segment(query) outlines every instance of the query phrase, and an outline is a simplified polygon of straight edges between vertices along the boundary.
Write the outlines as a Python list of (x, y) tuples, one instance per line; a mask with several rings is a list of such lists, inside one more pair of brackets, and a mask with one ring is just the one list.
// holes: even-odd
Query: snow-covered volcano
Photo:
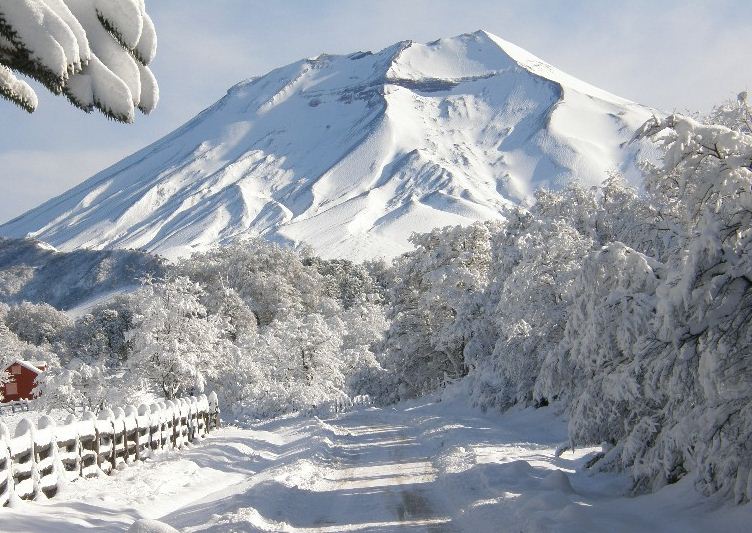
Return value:
[(324, 55), (300, 61), (234, 86), (222, 99), (173, 133), (96, 175), (76, 187), (0, 227), (2, 236), (32, 236), (67, 251), (78, 248), (139, 248), (173, 257), (251, 236), (311, 245), (321, 256), (357, 259), (395, 255), (409, 249), (408, 235), (440, 226), (498, 218), (503, 205), (525, 199), (539, 186), (556, 187), (575, 177), (586, 183), (599, 183), (610, 170), (619, 169), (633, 177), (637, 146), (624, 143), (649, 116), (652, 110), (615, 96), (565, 74), (518, 47), (488, 33), (482, 31), (427, 43), (400, 42), (377, 53), (356, 53), (345, 56)]

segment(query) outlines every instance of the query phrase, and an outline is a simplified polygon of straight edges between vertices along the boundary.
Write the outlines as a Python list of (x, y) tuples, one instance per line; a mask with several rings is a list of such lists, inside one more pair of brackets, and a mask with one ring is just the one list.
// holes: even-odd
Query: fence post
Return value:
[[(55, 421), (47, 415), (41, 417), (37, 424), (38, 430), (36, 438), (36, 461), (39, 474), (39, 490), (49, 498), (55, 495), (64, 481), (64, 468), (60, 459), (57, 438), (57, 430)], [(46, 442), (41, 442), (41, 436), (46, 436)]]
[(96, 416), (92, 412), (88, 411), (83, 413), (81, 420), (78, 424), (78, 439), (80, 447), (81, 461), (81, 466), (80, 475), (83, 477), (89, 477), (93, 475), (97, 475), (100, 471), (99, 460), (99, 440)]
[(210, 419), (213, 418), (214, 428), (217, 429), (220, 427), (220, 411), (218, 403), (218, 399), (216, 394), (213, 390), (209, 395), (208, 398), (210, 415)]
[(127, 445), (126, 438), (125, 415), (124, 409), (120, 407), (117, 407), (113, 409), (114, 416), (112, 421), (113, 425), (113, 469), (119, 468), (121, 464), (125, 464), (127, 457)]
[(185, 412), (184, 405), (184, 400), (180, 398), (176, 400), (177, 421), (176, 444), (176, 449), (182, 449), (184, 442), (185, 423), (184, 416)]
[(189, 397), (182, 398), (183, 406), (183, 411), (185, 419), (185, 426), (183, 436), (183, 446), (191, 442), (191, 437), (191, 403)]
[(173, 428), (174, 442), (173, 446), (176, 450), (180, 448), (181, 442), (180, 435), (181, 437), (181, 428), (182, 424), (181, 415), (181, 407), (179, 399), (174, 399), (172, 408), (173, 416)]
[(210, 431), (210, 419), (208, 398), (204, 396), (203, 414), (204, 422), (204, 432), (207, 436)]
[(34, 426), (32, 422), (25, 418), (20, 421), (16, 427), (14, 436), (10, 441), (9, 447), (14, 489), (16, 495), (22, 499), (31, 499), (36, 496), (39, 483), (35, 459)]
[(12, 461), (9, 448), (10, 434), (6, 425), (0, 420), (0, 507), (8, 505), (15, 496), (14, 489), (14, 481), (12, 473)]
[(95, 442), (94, 448), (96, 455), (96, 461), (97, 467), (101, 468), (101, 442), (99, 428), (98, 420), (94, 422), (95, 432)]
[(168, 439), (171, 444), (173, 449), (176, 447), (176, 433), (175, 406), (173, 400), (168, 400), (167, 403), (168, 419), (170, 422), (170, 431), (168, 437)]
[(81, 473), (82, 451), (78, 428), (78, 422), (74, 415), (70, 413), (61, 426), (56, 427), (56, 438), (58, 453), (63, 470), (67, 472), (75, 472), (78, 477)]
[(183, 445), (183, 441), (184, 421), (183, 416), (184, 412), (183, 407), (183, 403), (182, 399), (176, 399), (175, 402), (175, 407), (177, 419), (176, 446), (177, 449), (181, 449)]
[(161, 447), (162, 417), (159, 404), (156, 403), (151, 405), (149, 409), (151, 413), (150, 429), (149, 430), (150, 435), (149, 440), (152, 453)]
[(138, 406), (137, 416), (137, 459), (143, 460), (150, 454), (151, 446), (151, 433), (152, 423), (150, 415), (150, 407), (144, 404)]
[(189, 443), (193, 441), (193, 405), (191, 402), (192, 396), (185, 398), (185, 442)]
[(138, 413), (135, 407), (129, 404), (125, 409), (124, 429), (125, 431), (125, 457), (126, 463), (138, 460), (140, 456), (139, 445)]
[(198, 409), (198, 402), (195, 396), (191, 396), (189, 400), (189, 418), (190, 422), (189, 427), (189, 441), (194, 442), (198, 437), (198, 419), (197, 415)]
[(169, 406), (169, 402), (164, 401), (160, 403), (160, 405), (162, 412), (161, 449), (168, 449), (171, 441), (172, 423), (171, 413)]
[(123, 409), (119, 407), (115, 407), (113, 410), (112, 424), (113, 428), (112, 443), (113, 452), (112, 455), (112, 466), (113, 470), (118, 467), (122, 459), (121, 455), (124, 442), (124, 428), (123, 419), (124, 413)]
[(161, 449), (169, 448), (169, 446), (172, 428), (171, 415), (169, 411), (168, 403), (165, 401), (161, 401), (160, 406), (162, 415), (161, 438)]
[(108, 409), (103, 409), (99, 414), (95, 423), (97, 432), (98, 465), (103, 472), (108, 474), (112, 472), (116, 465), (115, 456), (115, 441), (114, 414), (112, 410)]
[(202, 394), (195, 398), (195, 438), (198, 439), (205, 437), (205, 400), (206, 396)]
[(162, 449), (165, 444), (165, 439), (167, 423), (166, 418), (166, 402), (161, 401), (156, 404), (158, 411), (159, 421), (158, 430), (158, 449)]
[(183, 408), (183, 412), (185, 420), (185, 425), (183, 435), (183, 446), (190, 443), (191, 437), (191, 403), (189, 397), (182, 398)]

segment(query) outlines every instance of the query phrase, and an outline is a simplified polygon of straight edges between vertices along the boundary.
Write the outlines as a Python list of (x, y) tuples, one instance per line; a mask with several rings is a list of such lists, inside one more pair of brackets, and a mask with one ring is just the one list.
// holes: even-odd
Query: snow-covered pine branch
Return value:
[(154, 25), (145, 9), (144, 0), (13, 0), (0, 3), (0, 95), (32, 113), (37, 108), (38, 98), (31, 86), (15, 75), (22, 74), (39, 82), (54, 94), (63, 94), (76, 106), (87, 112), (97, 109), (114, 120), (129, 123), (135, 120), (135, 107), (147, 114), (156, 107), (159, 96), (157, 81), (148, 66), (155, 56), (157, 39)]

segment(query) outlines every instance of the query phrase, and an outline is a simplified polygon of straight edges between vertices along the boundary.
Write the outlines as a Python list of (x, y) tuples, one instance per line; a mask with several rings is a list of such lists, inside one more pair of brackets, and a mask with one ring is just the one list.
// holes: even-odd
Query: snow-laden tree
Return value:
[(130, 345), (126, 338), (127, 331), (132, 328), (132, 298), (120, 296), (95, 308), (90, 312), (78, 318), (61, 336), (54, 348), (59, 358), (59, 366), (48, 370), (42, 377), (38, 392), (40, 396), (38, 402), (42, 408), (63, 408), (75, 413), (83, 407), (95, 413), (103, 409), (134, 402), (141, 391), (133, 387), (138, 385), (127, 379), (125, 366), (130, 350)]
[(475, 297), (471, 315), (469, 339), (465, 349), (465, 362), (469, 370), (470, 391), (477, 383), (473, 380), (479, 375), (474, 369), (491, 355), (499, 338), (499, 330), (495, 317), (505, 279), (509, 276), (519, 259), (519, 250), (517, 246), (517, 240), (520, 233), (526, 231), (533, 217), (526, 208), (516, 207), (505, 211), (503, 223), (494, 225), (490, 238), (490, 262), (485, 287)]
[(648, 122), (639, 135), (662, 139), (666, 150), (662, 167), (646, 177), (649, 188), (663, 192), (661, 200), (683, 229), (684, 244), (676, 249), (667, 262), (668, 274), (657, 290), (657, 338), (646, 374), (656, 386), (648, 393), (662, 403), (663, 426), (642, 461), (638, 476), (647, 485), (658, 485), (685, 471), (695, 471), (699, 486), (706, 492), (724, 491), (733, 493), (738, 501), (748, 501), (752, 495), (752, 286), (752, 135), (715, 125), (703, 125), (689, 118), (674, 115)]
[(216, 379), (225, 398), (236, 398), (235, 408), (257, 417), (274, 416), (294, 411), (308, 411), (337, 402), (346, 403), (350, 397), (360, 394), (382, 394), (385, 377), (370, 346), (379, 340), (385, 326), (381, 309), (374, 306), (352, 307), (342, 315), (327, 317), (314, 313), (276, 320), (267, 326), (238, 338), (236, 355), (229, 363), (226, 378), (223, 370)]
[(148, 66), (155, 56), (157, 42), (154, 24), (145, 9), (144, 0), (11, 0), (0, 3), (0, 94), (29, 112), (35, 111), (39, 100), (31, 86), (15, 75), (21, 74), (38, 81), (54, 94), (64, 94), (73, 104), (87, 112), (96, 108), (112, 119), (129, 123), (135, 119), (135, 107), (147, 114), (157, 106), (159, 92), (156, 80)]
[[(599, 225), (599, 217), (601, 209), (599, 200), (600, 192), (599, 187), (585, 187), (576, 181), (573, 181), (560, 190), (539, 189), (534, 193), (535, 203), (529, 209), (532, 218), (543, 221), (558, 221), (566, 224), (582, 235), (598, 243), (601, 232)], [(619, 175), (610, 176), (615, 179)]]
[(255, 332), (259, 326), (258, 316), (248, 304), (243, 300), (235, 289), (223, 286), (215, 287), (207, 290), (202, 285), (201, 302), (206, 308), (208, 314), (220, 317), (227, 322), (226, 326), (228, 337), (233, 341), (245, 334)]
[(51, 345), (61, 340), (73, 322), (67, 314), (54, 308), (48, 304), (36, 304), (24, 302), (18, 305), (10, 307), (6, 313), (5, 320), (8, 327), (22, 340), (37, 346), (46, 345)]
[[(663, 273), (663, 265), (619, 242), (614, 242), (590, 254), (584, 261), (571, 290), (572, 302), (568, 309), (564, 336), (556, 349), (549, 352), (536, 381), (535, 394), (537, 398), (564, 400), (570, 404), (570, 437), (574, 444), (607, 442), (615, 444), (626, 438), (636, 426), (653, 421), (655, 403), (646, 401), (642, 371), (643, 357), (648, 353), (656, 302), (656, 288)], [(611, 458), (625, 452), (618, 458), (631, 467), (636, 457), (635, 444), (646, 445), (637, 438), (611, 452)]]
[(377, 297), (376, 301), (382, 302), (386, 302), (388, 295), (389, 289), (394, 283), (394, 271), (391, 264), (386, 262), (382, 257), (378, 259), (365, 261), (361, 264), (365, 268), (373, 283), (373, 287), (375, 288)]
[(752, 135), (717, 125), (706, 125), (679, 115), (649, 121), (638, 134), (656, 139), (666, 148), (662, 165), (648, 168), (645, 185), (658, 218), (648, 217), (650, 232), (657, 228), (666, 234), (659, 262), (617, 241), (588, 256), (573, 288), (574, 300), (569, 309), (564, 338), (553, 356), (547, 358), (536, 384), (536, 394), (562, 398), (569, 403), (572, 444), (608, 442), (612, 446), (595, 465), (598, 469), (628, 468), (634, 479), (634, 491), (652, 490), (691, 474), (701, 492), (720, 492), (740, 502), (749, 501), (752, 484), (752, 326)]
[(268, 327), (256, 332), (248, 332), (236, 340), (237, 351), (231, 352), (231, 356), (215, 380), (218, 384), (220, 399), (231, 411), (257, 418), (273, 417), (300, 409), (303, 402), (296, 397), (300, 388), (288, 377), (287, 368), (292, 357), (289, 349)]
[(133, 325), (133, 311), (130, 297), (118, 297), (109, 302), (95, 308), (89, 313), (79, 317), (63, 335), (62, 339), (57, 348), (62, 358), (66, 360), (77, 358), (87, 361), (95, 361), (100, 362), (111, 368), (115, 368), (119, 366), (127, 359), (130, 347), (125, 334)]
[(202, 290), (200, 286), (184, 277), (178, 277), (169, 281), (145, 285), (136, 295), (136, 311), (133, 318), (134, 327), (127, 334), (133, 348), (126, 361), (130, 380), (169, 399), (182, 395), (203, 392), (207, 379), (214, 376), (218, 367), (230, 348), (225, 334), (226, 322), (215, 316), (209, 316), (200, 301)]
[(380, 340), (386, 327), (379, 289), (366, 268), (343, 261), (326, 261), (262, 241), (251, 241), (197, 255), (181, 262), (177, 270), (202, 286), (200, 301), (209, 315), (225, 320), (227, 338), (233, 343), (227, 356), (215, 361), (217, 371), (208, 381), (218, 391), (221, 399), (236, 416), (247, 415), (259, 417), (272, 416), (298, 410), (306, 411), (336, 401), (344, 402), (356, 394), (383, 394), (385, 377), (371, 346)]
[(54, 409), (64, 409), (75, 415), (85, 410), (97, 413), (106, 408), (137, 402), (142, 389), (134, 389), (133, 383), (125, 379), (123, 369), (114, 369), (102, 361), (74, 357), (66, 362), (50, 367), (38, 377), (35, 391), (37, 408), (50, 411)]
[(295, 317), (273, 323), (268, 330), (279, 340), (285, 351), (285, 374), (287, 379), (300, 389), (302, 401), (301, 408), (314, 407), (320, 402), (344, 391), (345, 377), (338, 362), (340, 343), (337, 332), (320, 314), (309, 314), (299, 318)]
[(718, 106), (715, 106), (701, 121), (708, 124), (722, 125), (742, 133), (752, 134), (752, 105), (750, 105), (749, 97), (747, 92), (743, 91), (737, 95), (736, 99), (730, 100)]
[(313, 256), (307, 258), (302, 262), (307, 266), (313, 266), (323, 277), (326, 295), (337, 300), (345, 309), (367, 302), (381, 302), (384, 295), (366, 267), (348, 260), (340, 259), (323, 259)]
[(584, 258), (592, 246), (592, 240), (564, 222), (525, 218), (521, 224), (511, 225), (503, 242), (507, 263), (499, 265), (504, 272), (496, 275), (499, 280), (498, 299), (492, 319), (499, 334), (492, 353), (475, 361), (473, 371), (474, 384), (473, 402), (485, 407), (492, 406), (505, 408), (517, 403), (529, 404), (533, 402), (534, 386), (544, 360), (556, 349), (563, 336), (569, 306), (573, 296), (571, 290)]
[(593, 240), (595, 246), (600, 246), (617, 241), (621, 242), (641, 252), (660, 257), (670, 245), (664, 225), (659, 214), (649, 200), (638, 193), (637, 189), (628, 183), (622, 174), (611, 171), (599, 186), (585, 187), (576, 182), (570, 183), (560, 191), (538, 190), (535, 194), (535, 203), (529, 210), (532, 216), (544, 220), (556, 220), (566, 223), (584, 236)]
[(396, 374), (400, 383), (399, 398), (412, 397), (434, 389), (445, 381), (464, 376), (467, 372), (464, 351), (471, 338), (472, 324), (480, 308), (478, 300), (487, 284), (491, 253), (490, 240), (493, 224), (477, 223), (467, 227), (458, 226), (436, 229), (429, 233), (410, 237), (416, 249), (396, 259), (394, 265), (395, 280), (389, 296), (390, 304), (388, 318), (392, 321), (383, 347), (386, 367)]
[(610, 173), (600, 186), (593, 189), (597, 197), (597, 212), (594, 218), (594, 230), (593, 237), (597, 245), (605, 246), (613, 242), (620, 242), (639, 252), (661, 260), (675, 244), (672, 240), (673, 235), (657, 208), (646, 195), (642, 194), (625, 180), (624, 176), (618, 173)]
[(207, 295), (222, 293), (231, 288), (254, 313), (260, 326), (265, 326), (271, 323), (274, 319), (300, 315), (311, 312), (333, 313), (338, 307), (337, 301), (328, 296), (324, 279), (314, 266), (304, 264), (303, 259), (297, 252), (263, 240), (253, 240), (228, 246), (220, 247), (202, 254), (196, 254), (179, 265), (178, 272), (203, 286)]
[(535, 391), (542, 367), (558, 356), (574, 295), (573, 286), (590, 251), (620, 239), (644, 252), (664, 254), (669, 242), (664, 242), (660, 218), (654, 207), (617, 173), (611, 173), (601, 186), (585, 188), (575, 182), (558, 191), (537, 190), (535, 204), (529, 208), (510, 209), (505, 214), (506, 221), (492, 239), (492, 258), (488, 285), (481, 298), (481, 309), (474, 320), (470, 346), (466, 350), (466, 358), (471, 369), (468, 386), (473, 402), (483, 407), (494, 406), (504, 408), (519, 402), (537, 404), (558, 396), (549, 388), (545, 394)]
[(354, 305), (329, 319), (330, 324), (336, 329), (341, 340), (339, 364), (345, 377), (345, 390), (348, 396), (369, 395), (375, 402), (384, 402), (391, 396), (394, 381), (380, 363), (377, 354), (378, 347), (382, 344), (388, 326), (384, 306), (371, 302)]
[(273, 416), (287, 412), (278, 407), (283, 404), (279, 400), (284, 391), (280, 385), (269, 377), (268, 368), (279, 368), (280, 361), (272, 357), (256, 331), (243, 332), (232, 344), (227, 344), (227, 350), (223, 357), (214, 359), (215, 373), (207, 377), (207, 389), (216, 392), (224, 409), (239, 415), (248, 414), (257, 417)]

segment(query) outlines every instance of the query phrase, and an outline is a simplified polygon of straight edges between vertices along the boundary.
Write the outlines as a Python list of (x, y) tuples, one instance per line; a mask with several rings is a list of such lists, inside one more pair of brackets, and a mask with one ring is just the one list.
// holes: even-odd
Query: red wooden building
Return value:
[(0, 385), (4, 388), (2, 402), (10, 402), (20, 400), (33, 398), (32, 391), (35, 385), (35, 380), (39, 374), (46, 370), (46, 365), (45, 363), (16, 360), (4, 370), (10, 375), (10, 380), (3, 385)]

